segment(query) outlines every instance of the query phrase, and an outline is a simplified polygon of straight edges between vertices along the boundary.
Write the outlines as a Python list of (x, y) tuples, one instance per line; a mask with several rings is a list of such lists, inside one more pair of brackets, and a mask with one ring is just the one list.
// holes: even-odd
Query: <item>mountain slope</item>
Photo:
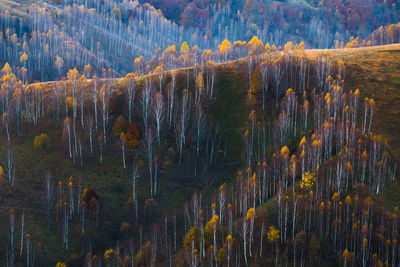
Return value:
[[(243, 167), (244, 154), (243, 135), (242, 131), (252, 107), (248, 98), (249, 83), (246, 70), (248, 58), (219, 65), (216, 68), (216, 87), (219, 93), (215, 100), (204, 102), (204, 108), (210, 123), (210, 134), (214, 135), (214, 126), (223, 142), (209, 141), (218, 143), (217, 159), (209, 165), (205, 178), (193, 173), (192, 162), (183, 160), (181, 165), (176, 163), (178, 151), (173, 144), (175, 140), (175, 134), (167, 135), (161, 149), (170, 158), (162, 165), (160, 194), (153, 199), (149, 194), (145, 160), (139, 158), (145, 153), (142, 146), (131, 150), (129, 159), (138, 161), (141, 175), (138, 179), (137, 192), (139, 198), (140, 224), (135, 225), (135, 217), (130, 198), (132, 185), (131, 181), (132, 169), (129, 161), (128, 168), (123, 170), (119, 137), (111, 135), (101, 166), (99, 162), (99, 150), (85, 158), (84, 167), (80, 166), (78, 156), (75, 163), (68, 157), (62, 124), (59, 128), (54, 120), (54, 114), (47, 114), (35, 125), (26, 125), (21, 138), (12, 137), (16, 166), (16, 186), (11, 191), (4, 178), (2, 182), (2, 192), (3, 200), (0, 205), (0, 213), (3, 218), (7, 218), (11, 208), (16, 210), (16, 224), (19, 230), (22, 210), (25, 210), (26, 231), (33, 236), (38, 247), (37, 262), (42, 266), (55, 263), (59, 260), (67, 261), (72, 265), (79, 266), (90, 247), (94, 254), (101, 254), (118, 240), (125, 245), (133, 235), (135, 239), (135, 252), (139, 247), (139, 229), (143, 230), (145, 239), (151, 239), (154, 231), (159, 228), (163, 229), (164, 218), (168, 218), (168, 232), (171, 239), (173, 214), (178, 218), (176, 229), (178, 237), (177, 244), (181, 247), (183, 236), (187, 233), (186, 209), (193, 194), (197, 192), (204, 195), (204, 203), (215, 198), (216, 186), (225, 182), (229, 185), (234, 184), (234, 174)], [(392, 153), (398, 159), (400, 155), (399, 127), (400, 123), (400, 45), (392, 45), (377, 47), (327, 51), (333, 63), (343, 60), (346, 71), (344, 86), (353, 90), (359, 87), (361, 94), (360, 106), (364, 97), (374, 98), (376, 103), (373, 127), (377, 133), (384, 136)], [(77, 215), (70, 222), (70, 237), (69, 252), (62, 247), (63, 234), (62, 211), (68, 210), (68, 206), (54, 206), (52, 210), (50, 230), (46, 228), (45, 189), (44, 178), (47, 170), (51, 170), (54, 183), (61, 181), (66, 203), (69, 196), (68, 183), (73, 180), (75, 199), (79, 196), (77, 186), (81, 180), (82, 188), (94, 189), (100, 198), (100, 213), (99, 226), (96, 227), (95, 210), (88, 211), (85, 236), (80, 233), (81, 221)], [(390, 210), (400, 202), (400, 187), (397, 180), (392, 184), (387, 184), (384, 192), (373, 198), (378, 204)], [(117, 96), (110, 113), (112, 121), (116, 121), (118, 116), (125, 114), (119, 110), (121, 103), (118, 97), (123, 94), (126, 86), (123, 79), (109, 79), (101, 81), (102, 86), (111, 83)], [(273, 198), (256, 209), (260, 217), (255, 224), (261, 225), (260, 219), (264, 217), (265, 227), (276, 220), (275, 199)], [(188, 73), (193, 83), (193, 69), (176, 70), (178, 94), (183, 94)], [(45, 132), (50, 140), (45, 149), (34, 149), (34, 138)], [(273, 121), (277, 116), (275, 101), (271, 95), (265, 117)], [(46, 94), (50, 94), (62, 82), (50, 82), (39, 84)], [(188, 158), (195, 153), (194, 142), (195, 138), (187, 138), (187, 149), (182, 158)], [(304, 52), (310, 60), (317, 60), (318, 55), (324, 52), (319, 50), (308, 50)], [(7, 139), (3, 130), (0, 145), (4, 148), (2, 166), (5, 166)], [(137, 78), (138, 89), (143, 90), (147, 76)], [(1, 220), (0, 229), (9, 229), (9, 220)], [(85, 90), (90, 91), (93, 86), (93, 80), (87, 80), (85, 84)], [(171, 81), (171, 73), (167, 73), (164, 82), (166, 88)], [(157, 88), (158, 75), (151, 75), (152, 80)], [(0, 233), (3, 240), (7, 240), (8, 230)], [(129, 222), (130, 226), (126, 229), (122, 227), (124, 222)], [(6, 249), (4, 244), (0, 244), (2, 252)], [(256, 113), (260, 112), (260, 106), (256, 106)], [(87, 142), (87, 135), (84, 135), (83, 142)], [(142, 136), (139, 143), (144, 143)], [(206, 157), (201, 155), (199, 161)]]

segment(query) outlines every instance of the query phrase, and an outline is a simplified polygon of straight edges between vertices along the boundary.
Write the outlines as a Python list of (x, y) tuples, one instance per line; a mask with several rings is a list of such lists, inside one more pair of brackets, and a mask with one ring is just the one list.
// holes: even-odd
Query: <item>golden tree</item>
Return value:
[(50, 139), (47, 134), (43, 133), (40, 135), (35, 137), (34, 144), (34, 148), (37, 149), (45, 148), (48, 144), (50, 141)]
[(274, 227), (275, 226), (270, 226), (269, 229), (268, 233), (267, 231), (267, 236), (268, 240), (271, 244), (275, 243), (276, 245), (276, 256), (275, 263), (277, 267), (278, 254), (279, 254), (278, 246), (278, 242), (280, 235), (280, 230)]
[(219, 52), (223, 57), (223, 60), (226, 61), (228, 56), (229, 55), (231, 51), (231, 47), (232, 47), (230, 42), (229, 41), (225, 39), (218, 48)]

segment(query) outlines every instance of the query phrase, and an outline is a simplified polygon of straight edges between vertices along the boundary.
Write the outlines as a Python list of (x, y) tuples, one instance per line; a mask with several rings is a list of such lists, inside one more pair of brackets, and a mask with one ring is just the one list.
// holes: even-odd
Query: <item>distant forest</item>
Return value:
[[(305, 48), (329, 48), (354, 47), (398, 42), (399, 29), (400, 3), (393, 0), (387, 1), (289, 1), (285, 2), (271, 1), (214, 1), (149, 1), (143, 4), (136, 1), (65, 0), (37, 2), (30, 7), (26, 18), (14, 17), (6, 10), (0, 12), (0, 64), (10, 63), (21, 80), (38, 81), (61, 79), (70, 68), (77, 67), (82, 73), (85, 65), (90, 64), (99, 75), (104, 69), (114, 77), (122, 77), (127, 73), (137, 71), (133, 61), (140, 58), (143, 72), (148, 73), (161, 63), (163, 50), (173, 46), (178, 49), (184, 41), (199, 59), (204, 50), (216, 54), (223, 41), (227, 40), (233, 45), (235, 41), (249, 42), (255, 35), (270, 46), (274, 45), (278, 48), (289, 42), (296, 44), (304, 43)], [(213, 58), (217, 62), (241, 57), (244, 53), (236, 53), (224, 58)], [(369, 35), (377, 28), (382, 34)], [(391, 24), (392, 32), (386, 33)]]

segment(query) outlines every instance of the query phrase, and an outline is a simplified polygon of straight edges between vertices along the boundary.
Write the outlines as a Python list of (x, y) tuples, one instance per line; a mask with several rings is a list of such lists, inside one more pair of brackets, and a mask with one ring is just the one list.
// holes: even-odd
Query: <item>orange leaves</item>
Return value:
[(361, 156), (361, 157), (363, 161), (367, 161), (368, 159), (368, 155), (366, 151), (364, 149), (364, 151)]
[(251, 208), (247, 211), (246, 220), (254, 220), (256, 216), (256, 213), (254, 208)]
[(286, 145), (282, 147), (280, 151), (280, 154), (283, 158), (288, 159), (290, 153), (289, 149)]
[(313, 147), (315, 148), (320, 147), (322, 143), (321, 140), (317, 139), (319, 140), (314, 140), (312, 144)]
[(17, 87), (14, 92), (13, 94), (13, 98), (16, 98), (21, 96), (22, 94), (22, 93), (21, 89)]
[(139, 57), (138, 57), (134, 59), (134, 64), (135, 66), (140, 64), (142, 62), (143, 58), (143, 56)]
[(164, 52), (166, 54), (175, 54), (175, 56), (177, 52), (176, 51), (176, 47), (175, 45), (176, 44), (172, 45), (166, 48)]
[(243, 42), (239, 40), (240, 41), (235, 41), (233, 45), (235, 49), (236, 48), (240, 48), (246, 45), (246, 41), (243, 41)]
[(155, 70), (154, 68), (154, 73), (160, 73), (164, 72), (164, 69), (162, 65), (158, 65), (160, 66), (156, 66)]

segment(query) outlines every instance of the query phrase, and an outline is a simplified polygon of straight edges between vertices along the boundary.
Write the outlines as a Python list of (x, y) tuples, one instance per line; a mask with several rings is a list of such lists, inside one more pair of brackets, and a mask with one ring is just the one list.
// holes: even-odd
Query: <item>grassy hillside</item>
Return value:
[[(26, 229), (40, 245), (37, 252), (39, 265), (62, 260), (80, 266), (81, 251), (91, 246), (94, 251), (102, 251), (115, 245), (116, 240), (128, 240), (120, 228), (123, 221), (132, 217), (128, 202), (131, 192), (131, 168), (123, 169), (118, 138), (113, 137), (112, 145), (108, 146), (101, 166), (97, 157), (88, 157), (83, 168), (73, 162), (68, 157), (61, 139), (63, 129), (55, 124), (50, 117), (43, 117), (38, 124), (20, 138), (13, 136), (12, 141), (15, 155), (16, 169), (16, 185), (14, 190), (9, 190), (7, 181), (2, 181), (3, 200), (0, 206), (0, 216), (7, 219), (10, 207), (16, 210), (16, 226), (20, 227), (19, 219), (24, 208)], [(247, 101), (248, 81), (244, 72), (236, 69), (237, 62), (231, 62), (217, 67), (217, 78), (218, 98), (206, 108), (207, 115), (219, 123), (221, 137), (225, 142), (225, 147), (221, 147), (218, 153), (225, 154), (217, 164), (209, 183), (198, 183), (193, 179), (188, 181), (182, 178), (194, 176), (182, 167), (166, 167), (161, 183), (162, 189), (160, 195), (155, 198), (156, 205), (144, 210), (145, 202), (149, 197), (145, 175), (139, 178), (138, 189), (143, 229), (145, 236), (149, 237), (154, 223), (162, 223), (164, 215), (170, 215), (174, 213), (183, 217), (184, 202), (188, 202), (195, 191), (202, 192), (206, 196), (224, 182), (230, 182), (235, 172), (242, 167), (243, 151), (241, 128), (248, 117), (249, 109)], [(400, 158), (400, 45), (387, 46), (344, 50), (332, 50), (328, 51), (333, 63), (343, 59), (346, 69), (345, 86), (351, 89), (359, 88), (363, 97), (371, 97), (375, 99), (377, 108), (374, 123), (374, 129), (385, 138), (393, 154)], [(56, 216), (52, 219), (51, 228), (47, 229), (45, 213), (44, 175), (49, 169), (55, 181), (62, 181), (63, 190), (66, 190), (69, 176), (73, 176), (74, 184), (80, 178), (84, 188), (94, 188), (100, 197), (101, 206), (99, 228), (94, 227), (95, 221), (92, 217), (87, 219), (88, 230), (84, 237), (71, 239), (70, 249), (68, 253), (61, 246), (62, 234), (61, 223), (55, 220)], [(397, 181), (393, 184), (386, 186), (385, 192), (375, 199), (388, 209), (400, 204), (400, 187)], [(274, 201), (268, 201), (256, 211), (264, 218), (266, 223), (274, 220)], [(48, 146), (40, 151), (33, 147), (34, 137), (46, 132), (50, 139)], [(80, 222), (77, 217), (71, 221), (71, 231), (75, 236), (79, 236)], [(0, 140), (4, 166), (5, 161), (7, 141), (4, 133)], [(178, 77), (178, 86), (181, 91), (184, 86), (184, 76), (182, 72)], [(305, 51), (308, 57), (315, 58), (320, 50)], [(0, 229), (8, 229), (8, 220), (4, 219), (0, 221)], [(179, 221), (177, 230), (179, 234), (184, 235), (183, 222)], [(43, 88), (50, 91), (54, 83), (42, 83)], [(7, 237), (7, 231), (1, 231), (0, 236), (4, 241)], [(273, 118), (275, 112), (271, 101), (270, 110)], [(113, 81), (117, 86), (121, 86), (122, 80)], [(139, 236), (137, 230), (131, 230), (132, 235)], [(239, 61), (239, 66), (244, 66), (245, 59)], [(144, 153), (138, 148), (134, 153)], [(5, 249), (1, 243), (1, 252)], [(92, 245), (92, 240), (98, 240)], [(165, 150), (171, 146), (167, 144)], [(54, 208), (53, 215), (57, 212)]]

